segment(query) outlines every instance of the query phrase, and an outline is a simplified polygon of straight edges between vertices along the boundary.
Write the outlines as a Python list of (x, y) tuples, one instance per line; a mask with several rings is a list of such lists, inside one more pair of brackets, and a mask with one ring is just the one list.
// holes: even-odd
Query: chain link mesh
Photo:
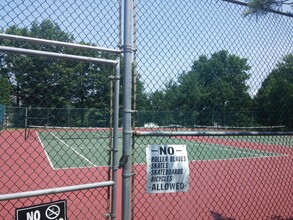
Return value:
[[(292, 219), (292, 183), (293, 179), (292, 148), (293, 104), (292, 75), (292, 15), (268, 13), (261, 17), (244, 16), (245, 6), (234, 1), (186, 1), (141, 1), (133, 1), (133, 111), (133, 128), (135, 132), (132, 143), (132, 219)], [(114, 74), (114, 67), (108, 64), (70, 61), (19, 54), (21, 50), (40, 50), (52, 54), (64, 54), (109, 60), (118, 60), (117, 55), (106, 51), (102, 52), (64, 47), (53, 42), (57, 41), (109, 48), (119, 48), (121, 44), (121, 1), (78, 1), (4, 1), (0, 3), (0, 46), (17, 48), (19, 52), (0, 52), (0, 196), (17, 193), (106, 181), (111, 179), (110, 165), (111, 161), (113, 89), (109, 77)], [(189, 188), (187, 192), (146, 194), (146, 145), (186, 145), (189, 162)], [(61, 200), (67, 200), (67, 218), (72, 219), (104, 219), (110, 217), (111, 198), (110, 187), (15, 199), (1, 200), (0, 219), (15, 219), (15, 209)], [(51, 44), (45, 43), (34, 43), (28, 40), (14, 40), (2, 37), (2, 34), (52, 40)], [(155, 135), (165, 132), (173, 135)], [(123, 141), (119, 141), (120, 154)], [(141, 134), (151, 132), (149, 136)]]
[[(88, 58), (88, 62), (71, 61), (10, 53), (0, 52), (1, 59), (0, 82), (2, 88), (0, 102), (7, 107), (1, 107), (0, 160), (0, 195), (72, 186), (102, 182), (110, 180), (112, 136), (112, 105), (110, 101), (113, 97), (110, 77), (114, 74), (115, 68), (109, 64), (95, 63)], [(117, 56), (106, 51), (99, 52), (92, 50), (77, 49), (55, 44), (55, 41), (114, 49), (120, 47), (120, 1), (44, 1), (0, 1), (0, 33), (30, 38), (51, 39), (51, 43), (35, 43), (26, 39), (18, 40), (8, 39), (4, 37), (0, 38), (1, 45), (21, 49), (37, 50), (52, 53), (117, 60)], [(34, 196), (27, 198), (5, 200), (0, 202), (1, 208), (0, 219), (17, 219), (15, 209), (62, 200), (67, 200), (67, 218), (72, 219), (106, 219), (110, 212), (110, 187), (105, 188), (89, 189), (43, 196)]]
[[(148, 95), (144, 97), (137, 92), (136, 135), (133, 142), (133, 167), (135, 175), (133, 179), (133, 219), (282, 219), (292, 219), (292, 182), (293, 178), (292, 167), (292, 135), (275, 136), (279, 132), (292, 131), (292, 20), (292, 16), (269, 13), (260, 17), (244, 16), (245, 4), (234, 4), (228, 1), (187, 1), (136, 1), (137, 37), (136, 70)], [(150, 181), (154, 189), (168, 185), (168, 179), (160, 181), (147, 180), (147, 166), (161, 167), (155, 162), (146, 164), (146, 146), (151, 145), (175, 145), (187, 145), (189, 164), (189, 190), (185, 192), (146, 193), (147, 182)], [(241, 136), (228, 136), (233, 133), (241, 133)], [(183, 131), (185, 135), (175, 134)], [(142, 133), (151, 133), (145, 137)], [(251, 135), (259, 131), (257, 136)]]
[(30, 28), (33, 22), (41, 23), (45, 20), (49, 20), (57, 23), (64, 32), (74, 37), (75, 42), (82, 42), (95, 44), (102, 47), (109, 47), (116, 48), (119, 42), (119, 25), (120, 21), (119, 17), (119, 6), (118, 1), (102, 1), (98, 2), (90, 0), (84, 1), (73, 1), (75, 0), (54, 2), (52, 1), (8, 1), (3, 2), (1, 5), (1, 30), (4, 31), (14, 25), (20, 28)]

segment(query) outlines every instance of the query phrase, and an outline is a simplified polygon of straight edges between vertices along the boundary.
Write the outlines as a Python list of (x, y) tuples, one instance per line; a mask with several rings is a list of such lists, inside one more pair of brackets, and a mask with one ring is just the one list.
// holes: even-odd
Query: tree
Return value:
[[(13, 88), (13, 95), (15, 98), (17, 106), (45, 107), (48, 108), (66, 108), (70, 107), (79, 108), (109, 108), (110, 92), (110, 82), (109, 77), (113, 72), (113, 67), (105, 64), (77, 63), (79, 62), (48, 59), (34, 56), (16, 55), (7, 54), (2, 58), (3, 66), (3, 72), (5, 72)], [(7, 34), (19, 35), (65, 42), (74, 42), (74, 37), (61, 30), (58, 25), (49, 20), (45, 20), (39, 24), (34, 21), (30, 29), (13, 26), (9, 27), (6, 31)], [(79, 49), (69, 49), (64, 47), (52, 45), (43, 45), (24, 42), (16, 42), (8, 40), (4, 40), (2, 44), (9, 46), (60, 53), (92, 57), (115, 59), (114, 55), (99, 52), (78, 50)], [(81, 44), (87, 44), (82, 41)]]
[(11, 87), (9, 82), (8, 79), (0, 75), (0, 104), (5, 105), (11, 105), (11, 99), (10, 95)]
[[(13, 91), (13, 95), (15, 98), (15, 105), (20, 106), (43, 107), (64, 107), (69, 105), (68, 91), (69, 87), (63, 84), (69, 81), (72, 69), (67, 68), (64, 62), (57, 60), (48, 60), (38, 57), (32, 56), (16, 55), (6, 54), (3, 58), (2, 62), (6, 64), (1, 68), (5, 71), (12, 86)], [(62, 40), (67, 42), (71, 42), (73, 38), (61, 30), (59, 26), (53, 23), (49, 20), (44, 20), (40, 25), (34, 21), (30, 29), (24, 28), (19, 28), (13, 25), (6, 30), (7, 34), (19, 35), (31, 37), (42, 38), (53, 40)], [(3, 45), (30, 49), (41, 50), (60, 53), (64, 53), (65, 49), (62, 47), (35, 44), (22, 42), (18, 42), (7, 40), (2, 40)]]
[[(42, 108), (91, 108), (100, 109), (101, 113), (80, 110), (81, 114), (75, 114), (76, 120), (72, 119), (72, 121), (78, 121), (80, 125), (83, 125), (86, 115), (90, 115), (99, 114), (100, 119), (110, 118), (108, 113), (106, 117), (104, 112), (109, 112), (111, 88), (109, 76), (114, 74), (114, 67), (106, 64), (100, 64), (84, 63), (52, 59), (47, 59), (35, 56), (20, 55), (12, 54), (3, 54), (0, 58), (1, 67), (0, 74), (8, 80), (11, 86), (12, 96), (15, 101), (13, 105)], [(59, 25), (49, 20), (45, 20), (40, 23), (33, 22), (30, 28), (20, 28), (14, 25), (9, 27), (4, 33), (39, 38), (65, 42), (74, 42), (74, 37), (62, 30)], [(99, 58), (112, 59), (120, 58), (110, 53), (66, 48), (61, 46), (36, 44), (27, 42), (13, 41), (7, 40), (0, 40), (1, 45), (59, 53)], [(147, 103), (147, 97), (144, 91), (143, 84), (138, 77), (137, 86), (137, 99), (139, 104), (139, 108), (143, 108)], [(67, 111), (55, 111), (60, 115), (57, 119), (54, 112), (54, 117), (51, 121), (57, 121), (67, 123)], [(91, 45), (85, 42), (80, 42), (80, 44)]]
[[(153, 106), (157, 108), (158, 103), (166, 109), (164, 110), (184, 112), (180, 115), (176, 115), (176, 119), (185, 125), (204, 124), (212, 124), (216, 123), (224, 125), (229, 124), (245, 124), (245, 118), (241, 116), (243, 118), (232, 119), (231, 113), (230, 114), (231, 121), (223, 121), (222, 118), (213, 118), (213, 114), (226, 112), (244, 112), (250, 110), (251, 104), (251, 98), (248, 92), (248, 87), (245, 80), (249, 79), (249, 75), (247, 72), (250, 68), (247, 63), (247, 59), (241, 58), (235, 55), (231, 55), (227, 51), (223, 50), (216, 53), (212, 54), (210, 58), (206, 56), (200, 56), (198, 60), (194, 61), (191, 71), (182, 73), (176, 82), (170, 82), (164, 91), (155, 93), (152, 97), (154, 99), (160, 95), (162, 97), (155, 102), (153, 100)], [(164, 103), (161, 99), (167, 100), (168, 103)]]
[(256, 14), (254, 15), (259, 16), (267, 13), (270, 11), (275, 10), (279, 10), (284, 6), (289, 6), (293, 7), (293, 1), (291, 0), (249, 0), (248, 5), (248, 9), (245, 13), (245, 15)]
[(135, 89), (136, 90), (132, 92), (134, 93), (135, 91), (136, 95), (136, 109), (141, 110), (145, 110), (150, 108), (150, 105), (149, 100), (147, 95), (144, 91), (144, 82), (140, 79), (141, 77), (142, 76), (138, 75), (136, 77), (136, 85), (133, 86)]
[(4, 54), (1, 54), (0, 56), (0, 104), (5, 105), (10, 105), (12, 104), (11, 93), (11, 85), (8, 78), (7, 73), (5, 70), (5, 63), (3, 62), (1, 62), (3, 60)]
[(201, 56), (198, 60), (194, 61), (191, 71), (181, 76), (179, 80), (179, 86), (180, 94), (188, 94), (188, 96), (183, 99), (189, 100), (188, 105), (184, 107), (184, 110), (194, 109), (201, 114), (201, 123), (207, 123), (212, 124), (216, 123), (224, 125), (227, 124), (234, 125), (238, 123), (245, 123), (243, 122), (239, 122), (240, 118), (236, 121), (232, 121), (232, 116), (230, 122), (227, 117), (225, 122), (222, 117), (215, 118), (213, 114), (221, 112), (231, 112), (230, 117), (233, 112), (240, 112), (249, 111), (251, 104), (251, 100), (246, 82), (249, 78), (249, 74), (247, 72), (250, 68), (247, 63), (247, 59), (241, 58), (235, 55), (229, 54), (227, 51), (223, 50), (213, 54), (209, 58), (205, 56)]
[[(13, 88), (13, 96), (15, 97), (17, 106), (46, 107), (64, 108), (69, 107), (83, 108), (87, 107), (98, 108), (104, 108), (106, 103), (109, 103), (110, 86), (109, 75), (113, 73), (113, 67), (101, 64), (100, 65), (88, 63), (88, 64), (69, 61), (46, 59), (40, 57), (20, 55), (15, 55), (7, 54), (2, 59), (3, 67), (1, 72), (5, 72)], [(56, 24), (49, 20), (45, 20), (41, 23), (33, 22), (30, 29), (13, 26), (9, 27), (6, 31), (7, 34), (19, 35), (37, 38), (40, 38), (65, 42), (73, 42), (75, 38), (65, 32)], [(9, 46), (60, 53), (103, 58), (109, 58), (110, 54), (72, 49), (52, 45), (43, 45), (24, 42), (18, 42), (7, 40), (3, 40), (2, 44)], [(83, 41), (81, 44), (85, 44)]]
[(293, 54), (291, 54), (286, 56), (268, 76), (264, 81), (256, 96), (254, 100), (256, 108), (259, 112), (258, 117), (259, 122), (263, 125), (274, 126), (284, 125), (291, 130), (293, 127)]

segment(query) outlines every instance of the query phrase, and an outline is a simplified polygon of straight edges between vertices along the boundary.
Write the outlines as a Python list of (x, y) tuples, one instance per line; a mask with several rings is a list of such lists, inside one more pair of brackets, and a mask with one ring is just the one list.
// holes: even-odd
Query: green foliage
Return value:
[[(45, 108), (66, 108), (70, 107), (81, 108), (109, 108), (110, 90), (110, 81), (108, 77), (114, 72), (113, 67), (108, 65), (99, 65), (49, 59), (33, 56), (15, 55), (7, 54), (2, 57), (2, 73), (5, 73), (11, 84), (16, 106), (47, 107)], [(75, 38), (65, 32), (56, 24), (49, 20), (45, 20), (41, 23), (33, 22), (30, 29), (13, 26), (9, 27), (6, 31), (7, 34), (19, 35), (37, 38), (40, 38), (65, 42), (73, 42)], [(69, 49), (64, 47), (52, 45), (43, 45), (24, 42), (19, 42), (7, 40), (3, 40), (1, 45), (60, 53), (101, 58), (108, 58), (115, 59), (113, 55), (97, 52), (74, 49)]]
[(135, 92), (136, 94), (136, 109), (141, 110), (149, 109), (150, 107), (150, 105), (149, 100), (147, 95), (144, 91), (144, 82), (141, 81), (139, 75), (137, 75), (136, 80), (136, 85), (132, 86), (137, 89), (136, 90)]
[[(187, 77), (194, 74), (193, 78), (197, 79), (197, 86), (202, 96), (199, 101), (198, 110), (213, 111), (233, 111), (237, 110), (239, 111), (248, 109), (250, 105), (250, 97), (248, 93), (248, 86), (244, 83), (249, 79), (249, 75), (247, 72), (250, 68), (247, 64), (247, 60), (234, 55), (230, 55), (227, 51), (221, 51), (212, 55), (210, 59), (204, 56), (200, 57), (199, 60), (195, 61), (190, 72), (183, 77)], [(188, 82), (185, 84), (181, 84), (182, 87), (186, 86), (190, 86)]]
[[(103, 64), (82, 63), (31, 56), (11, 54), (1, 54), (0, 61), (1, 65), (0, 74), (1, 94), (0, 101), (4, 104), (10, 105), (9, 97), (13, 97), (15, 106), (23, 106), (40, 109), (45, 108), (55, 109), (60, 114), (51, 118), (50, 123), (55, 125), (60, 124), (68, 124), (68, 112), (63, 109), (72, 108), (81, 109), (77, 115), (72, 120), (80, 126), (90, 125), (101, 126), (109, 126), (109, 114), (105, 115), (104, 111), (109, 112), (111, 95), (111, 82), (109, 76), (114, 74), (114, 67), (109, 65)], [(74, 37), (62, 30), (59, 25), (49, 20), (45, 20), (40, 23), (33, 22), (30, 28), (20, 28), (14, 25), (10, 26), (4, 33), (15, 35), (46, 39), (65, 42), (75, 42)], [(0, 45), (66, 54), (70, 54), (89, 57), (112, 59), (117, 59), (116, 55), (109, 53), (75, 49), (71, 49), (60, 46), (43, 44), (45, 45), (21, 41), (6, 40), (0, 40)], [(137, 100), (137, 108), (144, 109), (149, 105), (148, 99), (143, 84), (138, 75), (136, 84)], [(87, 122), (88, 116), (99, 118), (99, 125)], [(91, 112), (91, 114), (84, 109), (98, 109), (103, 111)], [(34, 124), (42, 125), (47, 123), (47, 121), (35, 121)], [(80, 42), (80, 44), (91, 45), (84, 42)], [(121, 76), (123, 69), (121, 64)]]
[[(19, 106), (46, 107), (68, 107), (70, 104), (70, 99), (71, 95), (69, 93), (73, 84), (70, 82), (77, 65), (73, 65), (68, 62), (65, 62), (57, 60), (48, 60), (38, 57), (6, 54), (1, 61), (5, 64), (2, 70), (6, 72), (13, 89), (13, 95), (15, 98), (15, 105)], [(52, 40), (62, 40), (68, 42), (72, 42), (73, 38), (64, 32), (61, 31), (60, 27), (49, 20), (45, 20), (40, 24), (34, 22), (30, 29), (13, 26), (9, 27), (6, 31), (7, 34), (19, 35), (37, 38), (44, 38)], [(18, 42), (7, 40), (3, 40), (2, 44), (8, 46), (62, 53), (66, 52), (64, 48), (51, 45), (42, 45), (23, 42)]]
[(11, 86), (7, 78), (0, 75), (0, 104), (5, 105), (11, 105), (11, 99), (10, 94), (11, 90)]
[(256, 109), (259, 110), (258, 119), (262, 124), (269, 125), (286, 125), (288, 129), (293, 127), (292, 114), (293, 116), (293, 54), (291, 54), (286, 56), (268, 76), (264, 81), (254, 100), (255, 102)]
[(7, 71), (5, 67), (5, 62), (3, 62), (3, 58), (4, 56), (2, 53), (0, 56), (0, 104), (7, 105), (11, 105), (12, 101), (11, 92), (12, 91), (11, 84), (10, 84)]
[[(211, 116), (217, 112), (223, 112), (232, 111), (245, 112), (250, 110), (252, 101), (248, 91), (248, 87), (245, 82), (250, 77), (247, 72), (250, 68), (247, 63), (247, 60), (230, 54), (225, 50), (212, 54), (210, 58), (206, 56), (202, 56), (192, 64), (191, 71), (182, 73), (179, 77), (177, 82), (170, 82), (166, 85), (166, 89), (162, 91), (157, 91), (151, 95), (153, 110), (157, 111), (182, 112), (183, 115), (167, 114), (159, 119), (172, 118), (173, 123), (176, 123), (175, 118), (180, 119), (180, 124), (189, 125), (200, 124), (211, 125), (215, 123), (225, 123)], [(241, 115), (242, 119), (231, 120), (229, 124), (238, 123), (245, 124), (245, 116)]]
[(248, 4), (248, 8), (244, 13), (245, 16), (250, 15), (255, 15), (258, 17), (266, 14), (271, 10), (280, 10), (283, 5), (291, 5), (292, 8), (293, 4), (292, 0), (249, 0)]

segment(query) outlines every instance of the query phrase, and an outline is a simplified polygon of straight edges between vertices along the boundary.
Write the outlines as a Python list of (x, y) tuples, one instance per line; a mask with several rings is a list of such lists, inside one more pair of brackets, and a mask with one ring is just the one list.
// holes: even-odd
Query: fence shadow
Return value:
[(233, 218), (226, 217), (216, 212), (211, 211), (212, 216), (214, 220), (237, 220)]
[(275, 215), (271, 217), (271, 220), (293, 220), (293, 216), (288, 218), (284, 218), (281, 216), (279, 216)]
[[(211, 214), (213, 218), (213, 220), (237, 220), (234, 218), (226, 217), (222, 215), (219, 213), (212, 211), (211, 210)], [(275, 215), (273, 216), (271, 216), (270, 219), (273, 220), (293, 220), (293, 217), (285, 218), (281, 216)]]

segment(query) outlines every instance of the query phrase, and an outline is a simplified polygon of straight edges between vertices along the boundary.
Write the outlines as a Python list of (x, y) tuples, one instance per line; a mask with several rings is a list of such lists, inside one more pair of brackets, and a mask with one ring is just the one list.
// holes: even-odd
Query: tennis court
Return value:
[[(70, 130), (63, 128), (59, 130), (55, 128), (54, 130), (48, 130), (35, 131), (53, 169), (92, 167), (107, 166), (109, 165), (105, 159), (109, 157), (109, 152), (112, 142), (110, 130), (100, 129), (82, 129)], [(261, 143), (265, 144), (270, 143), (280, 146), (286, 139), (282, 138), (282, 143), (276, 143), (277, 138), (265, 137), (255, 137), (254, 139), (242, 137), (231, 137), (224, 139), (212, 138), (178, 137), (139, 137), (134, 144), (134, 156), (136, 164), (145, 164), (145, 149), (147, 145), (160, 145), (175, 144), (187, 146), (189, 161), (221, 160), (234, 159), (271, 157), (284, 156), (282, 153), (272, 152), (268, 150), (250, 149), (252, 145), (240, 147), (235, 145), (235, 141), (240, 142), (247, 143), (248, 140), (257, 143)], [(119, 156), (121, 156), (122, 146), (122, 140), (120, 137), (118, 141)], [(287, 141), (291, 141), (290, 136)], [(119, 137), (123, 135), (120, 132)]]
[[(288, 136), (280, 138), (278, 142), (271, 143), (271, 137), (201, 137), (173, 136), (171, 137), (134, 137), (133, 161), (135, 177), (134, 194), (143, 194), (143, 197), (135, 198), (134, 203), (136, 204), (134, 212), (138, 214), (145, 212), (150, 213), (156, 213), (153, 217), (161, 215), (163, 219), (168, 219), (165, 212), (159, 209), (161, 203), (171, 206), (174, 211), (174, 219), (181, 219), (183, 209), (179, 207), (186, 207), (185, 201), (192, 201), (190, 209), (199, 216), (211, 216), (210, 210), (217, 211), (221, 213), (232, 213), (226, 207), (234, 207), (237, 211), (229, 216), (251, 216), (246, 210), (250, 210), (251, 215), (256, 212), (263, 214), (266, 209), (266, 204), (273, 204), (277, 207), (287, 207), (290, 197), (286, 189), (290, 189), (290, 180), (292, 160), (292, 137)], [(1, 135), (5, 141), (1, 146), (5, 152), (0, 158), (7, 163), (1, 168), (2, 175), (5, 186), (0, 193), (11, 193), (21, 191), (44, 189), (50, 187), (67, 186), (106, 180), (110, 162), (109, 157), (109, 147), (112, 143), (111, 133), (110, 129), (80, 129), (76, 130), (64, 129), (39, 129), (31, 129), (30, 134), (25, 141), (23, 131), (12, 130), (2, 131)], [(153, 144), (159, 145), (178, 144), (183, 144), (187, 145), (190, 174), (190, 188), (188, 193), (180, 194), (181, 200), (174, 194), (152, 195), (145, 193), (146, 166), (145, 161), (145, 146)], [(74, 198), (79, 194), (71, 193), (66, 193), (61, 195), (52, 195), (52, 197), (68, 198), (68, 217), (77, 216), (87, 210), (90, 200), (84, 200), (82, 205)], [(99, 202), (99, 208), (91, 211), (102, 218), (107, 209), (107, 201)], [(90, 190), (85, 192), (90, 194), (93, 201), (97, 198), (97, 194), (104, 191), (94, 191)], [(241, 187), (247, 188), (245, 204), (240, 205), (241, 197), (244, 192)], [(268, 200), (258, 196), (262, 194), (267, 195), (279, 196)], [(143, 206), (149, 199), (155, 201), (156, 206), (151, 204), (147, 207)], [(119, 170), (118, 187), (118, 195), (121, 195), (120, 180), (121, 173)], [(121, 155), (123, 139), (119, 138), (119, 155)], [(14, 214), (4, 210), (1, 214), (6, 217)], [(33, 204), (33, 200), (22, 200), (28, 205)], [(279, 186), (286, 190), (281, 192), (274, 186)], [(119, 201), (117, 213), (121, 211), (121, 205)], [(262, 207), (255, 206), (257, 201)], [(226, 201), (219, 202), (222, 197)], [(282, 169), (277, 165), (282, 163)], [(13, 178), (8, 178), (11, 172)], [(80, 207), (74, 210), (70, 207)], [(238, 206), (243, 207), (239, 212)], [(87, 175), (90, 170), (91, 176)], [(286, 212), (281, 213), (284, 217)], [(257, 207), (257, 210), (250, 205)]]
[[(40, 131), (36, 131), (36, 133), (40, 142), (41, 143), (53, 169), (73, 168), (92, 167), (107, 166), (108, 164), (107, 159), (109, 155), (112, 139), (110, 130), (104, 130), (87, 129), (65, 130), (63, 127), (61, 130), (55, 129), (52, 131), (48, 130)], [(119, 138), (120, 142), (123, 140)], [(122, 143), (119, 144), (122, 146)]]
[[(135, 166), (135, 185), (134, 194), (136, 195), (134, 212), (137, 218), (143, 218), (144, 213), (148, 213), (150, 219), (160, 216), (160, 219), (169, 219), (169, 211), (174, 219), (194, 219), (194, 215), (199, 219), (278, 219), (274, 216), (280, 217), (280, 219), (291, 219), (291, 197), (292, 189), (291, 185), (292, 167), (292, 136), (269, 136), (261, 135), (259, 136), (199, 136), (139, 137), (135, 139), (135, 143), (144, 147), (147, 143), (156, 144), (186, 144), (188, 153), (190, 175), (189, 178), (189, 189), (188, 193), (165, 194), (159, 195), (142, 194), (141, 191), (145, 192), (145, 183), (146, 166), (144, 163)], [(135, 163), (141, 161), (145, 156), (142, 151), (136, 149)], [(160, 207), (173, 207), (166, 211)], [(267, 209), (268, 205), (272, 207), (270, 210)]]

